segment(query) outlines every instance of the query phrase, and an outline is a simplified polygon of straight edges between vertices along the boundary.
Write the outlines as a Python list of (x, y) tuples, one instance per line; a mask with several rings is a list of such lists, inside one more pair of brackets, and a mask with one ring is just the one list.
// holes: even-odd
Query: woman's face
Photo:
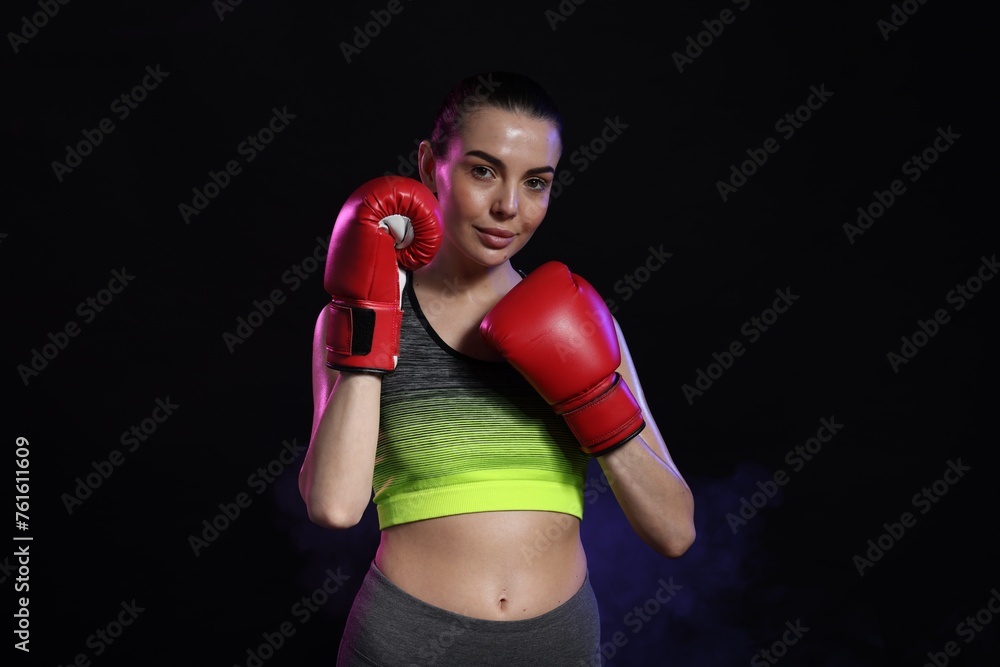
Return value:
[(437, 193), (444, 224), (444, 242), (473, 262), (486, 266), (496, 266), (509, 259), (525, 245), (544, 218), (561, 149), (557, 128), (550, 122), (486, 106), (470, 115), (459, 135), (451, 139), (445, 155), (440, 159), (433, 159), (426, 142), (421, 148), (425, 162), (422, 172), (425, 184)]

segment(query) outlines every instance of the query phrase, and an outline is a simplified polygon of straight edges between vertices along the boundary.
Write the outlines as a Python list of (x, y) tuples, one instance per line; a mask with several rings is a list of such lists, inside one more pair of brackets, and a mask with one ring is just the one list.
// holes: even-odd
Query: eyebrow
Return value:
[[(466, 153), (466, 156), (477, 157), (500, 169), (505, 169), (506, 167), (502, 160), (481, 150), (471, 150)], [(554, 174), (554, 168), (550, 166), (532, 168), (526, 171), (526, 175), (533, 175), (546, 173)]]

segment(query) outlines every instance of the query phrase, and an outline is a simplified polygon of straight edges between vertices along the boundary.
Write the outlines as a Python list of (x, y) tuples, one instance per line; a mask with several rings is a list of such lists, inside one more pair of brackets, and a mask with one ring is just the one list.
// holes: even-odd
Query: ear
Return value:
[(431, 149), (429, 140), (422, 140), (418, 147), (418, 170), (421, 182), (426, 186), (436, 195), (438, 189), (436, 183), (436, 176), (435, 172), (436, 160)]

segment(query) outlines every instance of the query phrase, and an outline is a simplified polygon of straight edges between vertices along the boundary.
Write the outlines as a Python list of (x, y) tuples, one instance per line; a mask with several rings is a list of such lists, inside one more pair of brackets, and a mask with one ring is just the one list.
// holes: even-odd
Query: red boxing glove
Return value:
[(403, 268), (413, 270), (428, 263), (438, 251), (442, 236), (442, 225), (436, 197), (425, 185), (415, 179), (389, 175), (375, 178), (360, 186), (345, 202), (333, 227), (325, 270), (324, 287), (331, 296), (326, 329), (327, 366), (338, 370), (384, 374), (395, 370), (399, 352), (399, 332), (402, 319), (401, 298)]
[(509, 291), (486, 316), (480, 326), (480, 332), (486, 342), (509, 362), (564, 419), (586, 453), (596, 456), (606, 454), (639, 434), (646, 425), (639, 405), (617, 370), (621, 362), (621, 352), (613, 319), (602, 298), (589, 283), (559, 262), (548, 262), (539, 267)]

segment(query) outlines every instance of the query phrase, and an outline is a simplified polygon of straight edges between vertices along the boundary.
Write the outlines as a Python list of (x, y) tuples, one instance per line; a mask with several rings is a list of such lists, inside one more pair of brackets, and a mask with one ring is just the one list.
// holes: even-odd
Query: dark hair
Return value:
[(480, 109), (490, 107), (526, 115), (530, 117), (551, 122), (556, 127), (561, 143), (562, 139), (562, 116), (556, 103), (547, 90), (535, 80), (525, 75), (507, 71), (491, 71), (468, 76), (457, 83), (447, 94), (438, 110), (430, 140), (431, 149), (436, 157), (443, 157), (450, 140), (459, 133), (468, 117)]

